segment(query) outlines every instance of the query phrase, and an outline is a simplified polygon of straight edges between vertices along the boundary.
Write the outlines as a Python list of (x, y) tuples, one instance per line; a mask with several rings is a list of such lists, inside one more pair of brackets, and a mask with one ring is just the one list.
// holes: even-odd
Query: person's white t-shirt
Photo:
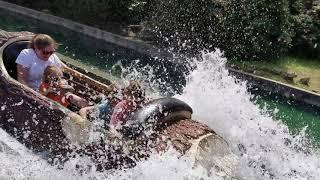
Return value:
[(50, 65), (54, 65), (60, 68), (62, 68), (62, 63), (56, 54), (52, 54), (47, 61), (42, 60), (38, 58), (38, 57), (33, 49), (25, 49), (21, 51), (16, 60), (16, 63), (19, 64), (28, 69), (29, 72), (27, 81), (27, 85), (31, 88), (37, 91), (38, 91), (39, 87), (42, 82), (43, 74), (46, 67)]

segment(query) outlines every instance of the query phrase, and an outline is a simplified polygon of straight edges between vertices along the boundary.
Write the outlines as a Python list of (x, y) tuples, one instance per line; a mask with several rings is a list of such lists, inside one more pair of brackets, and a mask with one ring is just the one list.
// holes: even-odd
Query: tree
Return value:
[(268, 60), (280, 57), (285, 54), (290, 46), (292, 33), (290, 29), (290, 15), (288, 9), (288, 4), (286, 0), (271, 1), (269, 0), (262, 0), (258, 1), (254, 0), (230, 0), (228, 6), (228, 10), (225, 16), (227, 17), (225, 23), (226, 31), (227, 29), (228, 38), (225, 42), (225, 48), (231, 58), (236, 58), (246, 60), (252, 59), (255, 60)]
[(294, 32), (293, 40), (292, 45), (293, 47), (291, 51), (292, 53), (309, 57), (320, 57), (320, 0), (290, 0), (290, 10), (292, 17), (292, 21)]
[(288, 49), (291, 42), (291, 36), (288, 5), (286, 0), (273, 1), (267, 0), (231, 0), (227, 1), (221, 0), (200, 0), (196, 1), (188, 0), (170, 0), (165, 2), (158, 0), (154, 0), (154, 8), (153, 15), (151, 19), (151, 27), (158, 36), (161, 43), (173, 47), (179, 51), (190, 52), (195, 52), (199, 50), (206, 49), (221, 48), (229, 58), (235, 58), (247, 60), (254, 59), (271, 59), (276, 58), (284, 54)]

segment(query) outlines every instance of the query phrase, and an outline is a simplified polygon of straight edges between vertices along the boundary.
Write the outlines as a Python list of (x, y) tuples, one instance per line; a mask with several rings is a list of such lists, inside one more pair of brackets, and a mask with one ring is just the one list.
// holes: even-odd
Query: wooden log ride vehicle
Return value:
[[(151, 154), (160, 149), (164, 150), (171, 146), (183, 155), (187, 155), (193, 158), (199, 164), (211, 169), (217, 163), (234, 156), (226, 142), (209, 127), (196, 121), (192, 120), (192, 108), (185, 103), (175, 98), (162, 98), (152, 100), (134, 113), (119, 132), (101, 131), (99, 138), (90, 138), (92, 122), (82, 118), (72, 111), (51, 100), (17, 81), (16, 59), (21, 50), (25, 49), (31, 38), (30, 35), (6, 32), (5, 43), (2, 35), (2, 43), (0, 51), (0, 127), (34, 152), (46, 151), (53, 157), (63, 162), (73, 157), (74, 151), (79, 155), (88, 156), (97, 165), (97, 169), (102, 171), (106, 169), (117, 168), (126, 168), (134, 166), (138, 160), (145, 159)], [(108, 97), (112, 96), (107, 90), (109, 81), (96, 78), (93, 74), (85, 74), (70, 67), (72, 71), (80, 73), (80, 77), (74, 77), (70, 74), (64, 74), (71, 85), (76, 89), (75, 93), (91, 102), (97, 103), (97, 97), (102, 94)], [(231, 168), (224, 170), (231, 174)], [(60, 57), (65, 63), (64, 59)]]

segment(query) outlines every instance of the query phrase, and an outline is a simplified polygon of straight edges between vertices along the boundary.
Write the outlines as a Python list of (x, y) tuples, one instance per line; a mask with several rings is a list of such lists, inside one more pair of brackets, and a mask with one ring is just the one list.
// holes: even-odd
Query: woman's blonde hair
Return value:
[(36, 34), (31, 40), (31, 42), (29, 44), (29, 48), (36, 49), (36, 48), (39, 49), (43, 49), (51, 45), (53, 45), (54, 48), (57, 49), (59, 45), (56, 42), (53, 38), (46, 34)]
[(63, 74), (62, 70), (55, 66), (51, 65), (47, 67), (44, 72), (43, 76), (43, 80), (45, 83), (49, 83), (51, 79), (50, 79), (52, 75), (57, 75), (55, 74), (63, 75)]

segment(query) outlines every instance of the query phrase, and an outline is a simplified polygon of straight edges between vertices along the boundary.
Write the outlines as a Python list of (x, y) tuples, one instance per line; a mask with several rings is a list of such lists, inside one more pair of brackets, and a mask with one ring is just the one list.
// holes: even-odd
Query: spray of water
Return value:
[[(194, 119), (208, 125), (224, 138), (229, 143), (233, 150), (240, 158), (240, 162), (239, 167), (235, 173), (235, 177), (241, 179), (316, 179), (320, 174), (320, 163), (318, 150), (312, 149), (305, 135), (305, 129), (298, 135), (290, 135), (288, 128), (279, 120), (274, 120), (265, 108), (261, 108), (252, 101), (253, 97), (247, 89), (246, 82), (241, 81), (229, 75), (226, 65), (227, 59), (223, 57), (223, 53), (218, 49), (214, 52), (202, 52), (199, 58), (188, 59), (190, 63), (195, 63), (190, 66), (197, 67), (187, 77), (187, 84), (182, 94), (174, 96), (190, 104), (194, 110)], [(130, 71), (127, 77), (135, 79), (139, 79), (152, 87), (157, 87), (157, 82), (151, 82), (149, 77), (153, 76), (152, 71)], [(177, 172), (182, 180), (185, 176)], [(198, 174), (198, 178), (203, 178), (202, 174)], [(151, 95), (158, 92), (152, 91)], [(175, 166), (180, 167), (177, 163)], [(157, 91), (157, 88), (152, 89)]]
[[(225, 66), (226, 60), (220, 50), (214, 52), (202, 52), (200, 58), (192, 60), (197, 68), (191, 72), (187, 79), (187, 83), (182, 94), (174, 96), (190, 104), (194, 111), (193, 118), (208, 125), (225, 139), (233, 150), (240, 158), (240, 163), (233, 176), (237, 179), (317, 179), (320, 175), (320, 158), (316, 150), (308, 148), (303, 133), (294, 137), (289, 134), (288, 128), (279, 121), (273, 120), (266, 112), (251, 101), (252, 95), (247, 91), (246, 84), (230, 76)], [(16, 144), (10, 144), (13, 151), (21, 153), (17, 154), (0, 148), (0, 178), (35, 179), (86, 179), (207, 179), (223, 179), (214, 169), (209, 173), (202, 167), (194, 166), (193, 161), (187, 157), (181, 157), (174, 149), (162, 154), (153, 154), (148, 160), (139, 162), (136, 167), (131, 169), (100, 172), (95, 171), (94, 167), (82, 173), (76, 168), (78, 164), (92, 166), (91, 161), (85, 157), (78, 157), (66, 163), (62, 169), (47, 164), (42, 159)], [(145, 73), (138, 70), (129, 72), (127, 77), (137, 78), (143, 81), (146, 86), (151, 87), (149, 94), (158, 97), (161, 93), (157, 92), (157, 81), (150, 81), (153, 72)], [(14, 140), (7, 139), (6, 135), (0, 133), (1, 142), (9, 142)]]
[(177, 96), (190, 104), (194, 110), (194, 118), (208, 125), (227, 140), (234, 150), (240, 157), (240, 164), (236, 176), (242, 179), (316, 179), (320, 174), (319, 154), (314, 150), (306, 147), (306, 140), (303, 132), (298, 136), (294, 137), (289, 134), (288, 128), (279, 121), (274, 120), (262, 109), (261, 109), (250, 100), (252, 96), (247, 90), (245, 82), (240, 82), (236, 79), (228, 75), (228, 71), (225, 67), (227, 61), (219, 50), (215, 52), (203, 52), (201, 58), (197, 63), (197, 69), (189, 76), (187, 84), (182, 95)]

